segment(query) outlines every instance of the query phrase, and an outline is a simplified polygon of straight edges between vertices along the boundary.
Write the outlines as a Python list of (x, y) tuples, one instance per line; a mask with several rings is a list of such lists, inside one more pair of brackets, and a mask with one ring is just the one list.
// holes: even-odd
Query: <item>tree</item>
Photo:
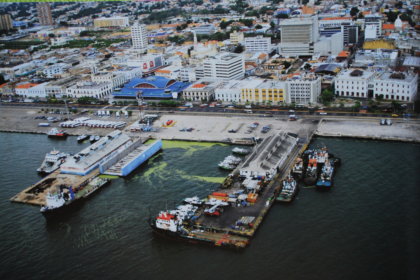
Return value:
[(234, 51), (234, 53), (242, 53), (244, 49), (242, 45), (237, 45)]
[(255, 29), (262, 29), (263, 27), (262, 26), (258, 24), (258, 25), (255, 26)]
[(274, 22), (270, 22), (271, 29), (274, 29), (275, 27), (275, 23)]
[(342, 102), (340, 102), (339, 105), (340, 108), (343, 108), (344, 107), (344, 103)]
[(176, 29), (177, 31), (181, 31), (182, 30), (181, 26), (177, 26)]
[(350, 15), (354, 17), (355, 16), (357, 15), (359, 11), (357, 7), (353, 7), (350, 12)]
[(309, 70), (313, 67), (308, 63), (307, 62), (304, 66), (305, 71), (306, 70)]
[(374, 102), (374, 101), (372, 98), (371, 101), (370, 99), (368, 103), (370, 104), (368, 105), (372, 105)]
[(284, 65), (284, 69), (288, 69), (291, 65), (291, 63), (287, 61), (285, 61), (281, 64)]
[(0, 75), (0, 85), (4, 84), (6, 82), (4, 77), (1, 73)]
[(326, 89), (321, 93), (320, 98), (323, 101), (329, 101), (333, 100), (333, 99), (335, 96), (333, 91), (328, 88)]
[(364, 17), (363, 12), (359, 12), (357, 19), (358, 18), (359, 19), (363, 19)]
[(345, 8), (349, 7), (348, 6), (348, 5), (345, 1), (343, 4), (344, 9)]
[(380, 95), (377, 95), (375, 99), (377, 99), (375, 100), (379, 102), (382, 101), (384, 99), (384, 95), (382, 94), (378, 94)]
[(402, 9), (403, 5), (403, 3), (404, 2), (400, 1), (399, 2), (395, 4), (395, 7), (399, 9)]
[(49, 38), (55, 38), (55, 35), (53, 33), (49, 33), (51, 34), (48, 34)]

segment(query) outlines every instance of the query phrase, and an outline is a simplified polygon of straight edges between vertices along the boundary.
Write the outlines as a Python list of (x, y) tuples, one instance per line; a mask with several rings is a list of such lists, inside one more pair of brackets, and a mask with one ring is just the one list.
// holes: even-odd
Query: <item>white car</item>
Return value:
[(249, 134), (253, 131), (250, 130), (247, 130), (243, 133), (248, 134)]
[(327, 115), (327, 113), (325, 112), (321, 112), (318, 114), (323, 115)]
[(294, 113), (296, 111), (292, 110), (289, 110), (289, 113)]
[(233, 105), (229, 105), (228, 108), (234, 108), (234, 106)]

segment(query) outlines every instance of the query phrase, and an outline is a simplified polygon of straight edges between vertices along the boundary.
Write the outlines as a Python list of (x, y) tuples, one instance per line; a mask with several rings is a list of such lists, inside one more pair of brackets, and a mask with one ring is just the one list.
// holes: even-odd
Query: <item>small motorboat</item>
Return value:
[(88, 138), (90, 136), (88, 135), (84, 134), (82, 135), (77, 137), (77, 141), (80, 142), (81, 142)]
[(90, 137), (90, 142), (95, 142), (96, 140), (95, 141), (95, 136), (93, 135), (91, 136)]
[(98, 135), (96, 136), (95, 137), (95, 141), (98, 141), (102, 138)]

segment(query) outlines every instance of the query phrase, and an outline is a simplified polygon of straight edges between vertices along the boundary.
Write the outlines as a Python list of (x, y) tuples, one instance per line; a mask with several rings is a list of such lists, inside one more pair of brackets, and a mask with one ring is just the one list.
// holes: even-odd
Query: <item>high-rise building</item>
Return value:
[(230, 80), (233, 79), (240, 79), (244, 77), (245, 71), (245, 61), (243, 56), (239, 54), (231, 53), (222, 53), (215, 56), (212, 56), (204, 60), (204, 78), (218, 78)]
[(359, 36), (358, 32), (358, 28), (360, 28), (356, 25), (344, 25), (344, 23), (341, 27), (341, 31), (343, 34), (343, 43), (344, 45), (353, 44), (357, 44), (358, 40), (358, 36)]
[(38, 15), (39, 23), (39, 25), (44, 26), (49, 25), (53, 25), (53, 21), (51, 13), (51, 11), (49, 3), (38, 3), (36, 6)]
[(365, 17), (365, 25), (364, 29), (366, 30), (367, 26), (372, 26), (372, 25), (376, 26), (376, 37), (378, 37), (381, 35), (382, 29), (382, 15), (376, 14), (367, 14)]
[(5, 15), (0, 15), (0, 30), (8, 30), (13, 28), (13, 24), (11, 18), (12, 17), (8, 14), (3, 14)]
[(137, 21), (131, 28), (131, 32), (132, 38), (133, 48), (142, 52), (146, 52), (148, 43), (147, 40), (146, 25), (144, 24), (139, 24)]
[(280, 22), (281, 31), (281, 42), (279, 45), (279, 54), (300, 55), (312, 55), (314, 52), (313, 43), (318, 41), (319, 35), (319, 27), (317, 15), (313, 17), (301, 18), (295, 18), (284, 20)]

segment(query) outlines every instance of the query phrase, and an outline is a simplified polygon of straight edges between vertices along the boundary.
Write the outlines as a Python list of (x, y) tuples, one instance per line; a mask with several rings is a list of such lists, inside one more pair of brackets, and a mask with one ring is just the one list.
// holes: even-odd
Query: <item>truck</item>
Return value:
[(290, 121), (297, 121), (298, 120), (298, 116), (294, 115), (290, 115), (289, 118)]
[(191, 103), (186, 103), (185, 106), (191, 108), (193, 108), (193, 104)]
[(31, 103), (35, 101), (31, 99), (30, 99), (25, 99), (24, 102), (27, 103)]

